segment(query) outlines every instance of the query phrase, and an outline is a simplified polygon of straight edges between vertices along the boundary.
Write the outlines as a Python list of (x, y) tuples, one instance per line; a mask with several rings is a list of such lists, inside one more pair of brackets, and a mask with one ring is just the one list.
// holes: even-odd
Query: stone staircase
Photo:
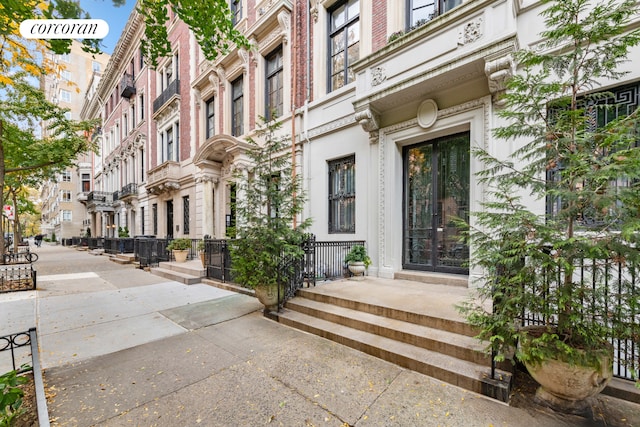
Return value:
[(183, 263), (169, 262), (160, 262), (158, 267), (149, 268), (151, 273), (168, 279), (189, 285), (199, 283), (201, 283), (204, 277), (206, 277), (206, 269), (202, 267), (201, 260), (191, 260)]
[(121, 253), (123, 254), (118, 254), (110, 256), (110, 260), (115, 263), (123, 265), (126, 264), (131, 264), (135, 262), (135, 254), (129, 253)]
[(490, 360), (483, 350), (484, 345), (474, 338), (477, 332), (460, 317), (454, 306), (466, 299), (467, 287), (446, 285), (441, 283), (419, 283), (424, 281), (392, 280), (366, 277), (364, 281), (357, 282), (346, 280), (316, 286), (299, 290), (297, 296), (287, 302), (285, 308), (279, 315), (279, 322), (332, 340), (399, 365), (475, 392), (484, 394), (506, 402), (509, 397), (512, 374), (505, 370), (498, 370), (496, 379), (490, 379)]

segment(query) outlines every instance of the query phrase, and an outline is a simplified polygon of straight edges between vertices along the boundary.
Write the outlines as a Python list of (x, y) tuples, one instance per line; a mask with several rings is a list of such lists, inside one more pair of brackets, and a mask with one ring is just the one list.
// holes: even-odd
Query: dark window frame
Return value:
[[(283, 50), (281, 45), (265, 57), (265, 117), (268, 121), (274, 118), (272, 114), (278, 117), (282, 115), (284, 111), (284, 79)], [(272, 97), (274, 94), (277, 99), (274, 103)]]
[(212, 97), (205, 102), (205, 138), (208, 139), (215, 135), (215, 97)]
[(241, 136), (244, 132), (244, 125), (243, 120), (244, 108), (243, 79), (242, 75), (231, 83), (231, 110), (232, 126), (231, 132), (232, 136)]
[[(333, 28), (334, 15), (344, 6), (346, 12), (353, 3), (358, 4), (358, 10), (360, 0), (342, 0), (329, 9), (329, 15), (327, 31), (328, 37), (327, 36), (328, 56), (327, 65), (328, 69), (327, 82), (328, 92), (336, 90), (349, 84), (355, 80), (355, 76), (349, 77), (350, 64), (349, 57), (349, 48), (356, 45), (360, 45), (360, 30), (358, 27), (358, 40), (353, 43), (349, 43), (349, 29), (353, 26), (360, 26), (360, 17), (359, 10), (356, 16), (347, 18), (339, 27)], [(334, 59), (340, 55), (344, 55), (343, 64), (339, 72), (334, 72)], [(338, 53), (334, 53), (334, 45), (333, 40), (341, 36), (344, 38), (344, 43)], [(333, 84), (333, 77), (340, 74), (343, 78), (342, 85), (338, 86)], [(359, 52), (356, 61), (360, 57)]]

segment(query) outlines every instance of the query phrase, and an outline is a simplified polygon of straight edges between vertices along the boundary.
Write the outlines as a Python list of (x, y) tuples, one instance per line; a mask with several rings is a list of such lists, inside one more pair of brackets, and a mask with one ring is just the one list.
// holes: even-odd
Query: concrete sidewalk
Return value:
[(253, 298), (202, 285), (181, 285), (77, 250), (43, 244), (37, 265), (40, 290), (21, 297), (0, 295), (0, 334), (9, 326), (29, 325), (30, 319), (37, 323), (49, 397), (49, 411), (53, 426), (255, 426), (267, 424), (285, 426), (582, 426), (640, 426), (640, 406), (605, 397), (601, 399), (594, 420), (560, 415), (534, 405), (511, 407), (324, 339), (284, 326), (262, 317), (260, 304)]

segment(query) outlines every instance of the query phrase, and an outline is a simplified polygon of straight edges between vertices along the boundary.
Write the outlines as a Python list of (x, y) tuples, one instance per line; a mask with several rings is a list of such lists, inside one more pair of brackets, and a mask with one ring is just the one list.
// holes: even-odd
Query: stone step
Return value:
[(111, 261), (121, 265), (130, 264), (131, 262), (130, 260), (117, 257), (118, 256), (113, 256), (109, 258)]
[(469, 286), (469, 276), (464, 275), (429, 272), (410, 270), (402, 270), (394, 274), (394, 279), (398, 279), (431, 284), (439, 284), (451, 286), (458, 286), (466, 288)]
[[(404, 367), (474, 392), (486, 394), (487, 380), (491, 370), (487, 367), (479, 365), (459, 358), (388, 338), (368, 332), (324, 320), (285, 308), (279, 315), (279, 321), (284, 324), (326, 338)], [(495, 394), (500, 394), (502, 398), (496, 397), (502, 400), (508, 399), (511, 373), (504, 371), (497, 371), (503, 389)]]
[(183, 273), (174, 270), (158, 267), (154, 267), (150, 269), (151, 273), (171, 280), (189, 285), (194, 284), (201, 283), (201, 278), (199, 277)]
[(182, 263), (176, 262), (160, 262), (158, 267), (162, 268), (197, 277), (206, 277), (206, 269), (204, 269), (200, 260), (191, 260)]
[(314, 288), (305, 288), (298, 290), (297, 295), (301, 297), (315, 301), (372, 314), (409, 323), (415, 324), (470, 337), (475, 337), (479, 332), (470, 325), (462, 320), (427, 315), (427, 314), (385, 306), (383, 302), (369, 302), (353, 298), (349, 298), (337, 294), (327, 294), (314, 292)]
[(451, 356), (485, 366), (490, 367), (490, 357), (484, 351), (484, 345), (478, 340), (472, 337), (430, 327), (339, 306), (315, 301), (305, 298), (294, 298), (285, 303), (288, 309), (355, 329), (367, 332), (412, 345)]
[(255, 291), (252, 289), (245, 288), (235, 284), (231, 283), (227, 283), (212, 279), (208, 278), (203, 278), (201, 283), (223, 289), (250, 296), (255, 296)]

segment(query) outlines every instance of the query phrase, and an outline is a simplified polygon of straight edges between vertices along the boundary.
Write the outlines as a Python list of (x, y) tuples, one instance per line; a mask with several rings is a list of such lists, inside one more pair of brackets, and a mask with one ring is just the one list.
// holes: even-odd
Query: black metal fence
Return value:
[(0, 266), (0, 293), (19, 291), (35, 290), (37, 282), (37, 272), (33, 269), (32, 264), (28, 263), (22, 264), (8, 264)]
[(37, 333), (36, 328), (31, 328), (27, 331), (1, 336), (0, 337), (0, 373), (8, 372), (10, 370), (16, 371), (20, 374), (32, 371), (36, 399), (39, 426), (43, 427), (48, 427), (50, 424), (39, 355)]
[[(637, 283), (639, 267), (633, 263), (614, 260), (581, 259), (577, 263), (572, 279), (576, 294), (582, 295), (579, 314), (585, 318), (602, 322), (610, 332), (616, 330), (614, 322), (636, 329), (635, 339), (622, 339), (618, 336), (608, 336), (614, 350), (614, 377), (631, 380), (637, 379), (637, 374), (632, 371), (631, 367), (640, 361), (640, 336), (638, 326), (640, 322), (640, 307), (637, 302), (640, 298), (640, 288)], [(560, 271), (538, 271), (543, 280), (525, 284), (524, 292), (534, 294), (547, 306), (547, 312), (559, 312), (552, 307), (557, 304), (558, 285), (564, 278)], [(523, 312), (519, 320), (523, 326), (534, 325), (556, 325), (558, 316), (546, 317), (542, 314), (534, 312)], [(637, 301), (631, 306), (625, 305), (624, 301)]]

